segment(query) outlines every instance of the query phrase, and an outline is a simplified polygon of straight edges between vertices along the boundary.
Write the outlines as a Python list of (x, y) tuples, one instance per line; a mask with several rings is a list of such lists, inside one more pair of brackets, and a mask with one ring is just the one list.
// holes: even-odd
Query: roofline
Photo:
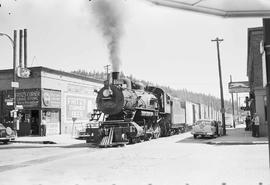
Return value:
[(270, 10), (248, 10), (230, 11), (226, 11), (221, 9), (215, 8), (207, 7), (200, 5), (200, 2), (202, 1), (198, 1), (192, 4), (193, 3), (188, 3), (184, 1), (168, 0), (147, 0), (150, 2), (156, 5), (163, 6), (171, 8), (180, 9), (184, 10), (191, 11), (208, 15), (218, 16), (224, 18), (230, 18), (249, 17), (269, 17), (270, 15)]
[[(84, 80), (103, 84), (103, 82), (104, 81), (93, 78), (81, 75), (76, 74), (63, 71), (53, 69), (41, 66), (38, 66), (34, 67), (29, 67), (30, 71), (32, 70), (43, 71), (50, 73), (52, 73), (56, 74), (70, 77)], [(5, 70), (0, 70), (0, 73), (12, 73), (13, 71), (13, 69), (3, 69)]]

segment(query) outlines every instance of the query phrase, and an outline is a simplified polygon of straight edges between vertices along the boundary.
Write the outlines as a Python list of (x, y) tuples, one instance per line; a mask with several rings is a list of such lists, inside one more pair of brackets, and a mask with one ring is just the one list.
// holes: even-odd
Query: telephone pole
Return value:
[[(234, 117), (235, 119), (234, 108), (234, 97), (233, 93), (231, 93), (232, 103), (232, 108), (233, 122), (233, 126), (235, 129), (235, 120)], [(232, 77), (230, 74), (230, 82), (232, 82)]]
[(107, 78), (107, 82), (109, 86), (109, 69), (110, 65), (105, 65), (104, 67), (106, 71)]
[(223, 135), (226, 135), (226, 131), (225, 118), (225, 113), (224, 102), (223, 91), (222, 78), (221, 67), (220, 58), (219, 43), (223, 41), (223, 39), (219, 39), (218, 37), (215, 39), (210, 41), (215, 42), (216, 42), (217, 46), (217, 50), (218, 64), (219, 74), (220, 88), (221, 104), (222, 121), (223, 131)]

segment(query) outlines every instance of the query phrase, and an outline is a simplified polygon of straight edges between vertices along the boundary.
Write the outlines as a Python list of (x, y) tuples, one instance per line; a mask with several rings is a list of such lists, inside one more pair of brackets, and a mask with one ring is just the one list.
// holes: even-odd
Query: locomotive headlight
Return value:
[(109, 89), (105, 89), (103, 92), (103, 96), (105, 97), (109, 97), (111, 95), (111, 91)]
[(103, 94), (104, 97), (108, 97), (113, 94), (112, 93), (111, 89), (105, 89), (102, 94)]

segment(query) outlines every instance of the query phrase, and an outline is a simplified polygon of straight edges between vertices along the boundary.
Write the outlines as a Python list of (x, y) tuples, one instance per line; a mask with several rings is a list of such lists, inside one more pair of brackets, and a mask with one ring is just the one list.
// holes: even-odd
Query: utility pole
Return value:
[[(233, 126), (235, 129), (235, 120), (234, 107), (234, 97), (233, 93), (231, 93), (232, 103), (232, 108), (233, 122)], [(230, 82), (232, 82), (232, 77), (230, 74)]]
[[(17, 42), (17, 30), (14, 30), (13, 47), (13, 82), (14, 83), (16, 83), (16, 52), (17, 46), (16, 48)], [(13, 84), (13, 110), (15, 111), (16, 109), (16, 88)], [(15, 115), (13, 115), (13, 128), (17, 136), (17, 127), (16, 123), (17, 124)], [(15, 114), (17, 113), (13, 113)]]
[(236, 109), (237, 121), (239, 121), (239, 116), (240, 102), (240, 96), (239, 98), (238, 93), (236, 93), (236, 100), (237, 104)]
[(223, 91), (222, 78), (221, 67), (220, 58), (219, 43), (223, 41), (223, 39), (219, 39), (218, 37), (215, 39), (210, 41), (215, 42), (216, 42), (217, 46), (217, 50), (218, 64), (219, 73), (220, 89), (221, 103), (221, 107), (222, 121), (223, 131), (223, 135), (226, 135), (226, 131), (225, 118), (225, 113), (224, 102)]
[(108, 65), (104, 66), (104, 67), (106, 71), (107, 79), (108, 87), (109, 85), (109, 79), (110, 81), (109, 76), (109, 69), (110, 65)]

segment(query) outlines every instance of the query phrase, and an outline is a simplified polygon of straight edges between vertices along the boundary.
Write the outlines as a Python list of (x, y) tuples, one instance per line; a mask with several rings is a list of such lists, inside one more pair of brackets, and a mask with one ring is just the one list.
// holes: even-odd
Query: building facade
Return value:
[(263, 49), (263, 29), (261, 26), (256, 28), (248, 28), (248, 51), (247, 70), (247, 74), (250, 87), (250, 91), (249, 102), (251, 117), (256, 112), (259, 116), (260, 120), (260, 124), (259, 128), (260, 132), (260, 136), (267, 136), (267, 111), (266, 89), (265, 87), (266, 83), (266, 70), (265, 57)]
[(95, 101), (96, 95), (94, 91), (100, 89), (104, 85), (102, 81), (74, 74), (42, 67), (35, 67), (30, 68), (31, 74), (29, 78), (16, 78), (19, 83), (19, 88), (16, 88), (16, 105), (19, 106), (17, 124), (14, 126), (10, 111), (13, 110), (13, 91), (11, 87), (11, 83), (13, 78), (13, 70), (0, 70), (0, 121), (7, 126), (15, 127), (17, 128), (18, 136), (37, 135), (41, 135), (41, 122), (45, 120), (46, 124), (46, 129), (47, 135), (66, 134), (73, 132), (74, 124), (83, 124), (89, 121), (90, 114), (96, 106)]

